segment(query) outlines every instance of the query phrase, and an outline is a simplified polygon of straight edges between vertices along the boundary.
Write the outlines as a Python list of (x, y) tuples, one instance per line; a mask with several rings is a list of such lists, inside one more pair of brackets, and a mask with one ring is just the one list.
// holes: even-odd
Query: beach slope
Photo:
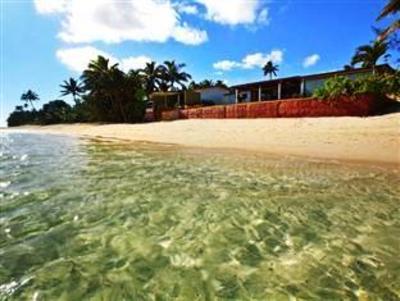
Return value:
[(22, 131), (58, 134), (64, 134), (88, 137), (99, 137), (137, 141), (177, 144), (198, 147), (225, 148), (267, 152), (272, 154), (304, 156), (314, 158), (360, 161), (393, 164), (400, 167), (400, 113), (365, 118), (351, 117), (317, 118), (244, 119), (201, 119), (181, 120), (170, 122), (159, 122), (143, 124), (109, 124), (105, 125), (93, 124), (77, 124), (42, 126), (29, 126), (9, 129), (5, 131)]

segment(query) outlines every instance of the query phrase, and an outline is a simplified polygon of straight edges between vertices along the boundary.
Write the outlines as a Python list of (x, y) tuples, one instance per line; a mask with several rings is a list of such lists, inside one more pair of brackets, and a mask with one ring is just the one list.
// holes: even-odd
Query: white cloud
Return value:
[(252, 24), (256, 22), (260, 18), (260, 20), (265, 21), (268, 16), (268, 10), (263, 9), (261, 4), (262, 0), (195, 0), (199, 3), (205, 6), (206, 10), (206, 19), (225, 25)]
[(128, 71), (132, 69), (141, 69), (145, 67), (147, 65), (145, 64), (152, 61), (152, 59), (151, 58), (147, 56), (141, 55), (142, 56), (133, 57), (129, 57), (121, 59), (120, 64), (121, 69), (125, 71)]
[(62, 18), (62, 29), (58, 36), (67, 43), (89, 43), (97, 41), (102, 41), (108, 43), (119, 43), (123, 41), (165, 42), (170, 39), (174, 39), (185, 44), (196, 45), (207, 41), (207, 32), (194, 28), (185, 23), (181, 22), (179, 14), (173, 4), (168, 0), (130, 0), (120, 1), (101, 0), (93, 1), (71, 0), (67, 2), (63, 0), (34, 0), (36, 8), (39, 13), (59, 13)]
[(56, 56), (62, 64), (72, 71), (79, 73), (86, 69), (90, 61), (97, 58), (97, 56), (101, 55), (110, 60), (110, 64), (114, 64), (118, 63), (121, 69), (126, 72), (132, 69), (136, 69), (144, 67), (146, 63), (151, 61), (151, 58), (146, 56), (128, 57), (119, 59), (112, 55), (108, 53), (91, 46), (85, 46), (81, 47), (67, 48), (57, 50)]
[(190, 5), (186, 3), (176, 3), (175, 5), (177, 9), (178, 12), (181, 13), (193, 15), (197, 15), (199, 13), (198, 9), (196, 5)]
[(65, 11), (67, 3), (67, 0), (35, 0), (34, 3), (36, 10), (41, 14), (46, 14), (57, 13)]
[(213, 67), (218, 70), (228, 71), (236, 67), (239, 67), (240, 65), (240, 64), (234, 61), (226, 60), (221, 60), (223, 61), (219, 61), (213, 64)]
[(208, 40), (207, 32), (190, 27), (185, 23), (184, 22), (183, 26), (179, 26), (175, 28), (174, 33), (174, 39), (179, 42), (190, 45), (197, 45), (202, 43)]
[(213, 67), (218, 70), (228, 71), (236, 68), (249, 69), (258, 68), (262, 68), (269, 60), (276, 64), (283, 62), (283, 51), (278, 49), (274, 49), (269, 53), (262, 53), (260, 52), (246, 55), (240, 62), (228, 60), (219, 61), (213, 64)]
[(256, 67), (263, 67), (268, 61), (272, 61), (274, 63), (281, 63), (283, 59), (283, 51), (279, 50), (273, 50), (269, 53), (265, 54), (259, 52), (257, 53), (247, 55), (242, 61), (242, 67), (246, 69), (252, 69)]
[(305, 58), (303, 62), (303, 67), (306, 68), (310, 67), (314, 65), (320, 60), (320, 56), (318, 54), (314, 54), (312, 55), (311, 55)]

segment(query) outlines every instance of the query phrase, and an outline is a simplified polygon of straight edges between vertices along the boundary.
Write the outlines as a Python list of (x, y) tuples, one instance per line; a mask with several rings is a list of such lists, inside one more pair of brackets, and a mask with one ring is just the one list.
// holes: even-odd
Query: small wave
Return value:
[(21, 280), (20, 282), (14, 281), (7, 283), (0, 285), (0, 298), (3, 294), (3, 296), (9, 296), (13, 295), (16, 291), (26, 284), (31, 281), (33, 277), (29, 277)]
[(9, 181), (3, 181), (5, 182), (0, 182), (0, 188), (6, 188), (12, 183)]

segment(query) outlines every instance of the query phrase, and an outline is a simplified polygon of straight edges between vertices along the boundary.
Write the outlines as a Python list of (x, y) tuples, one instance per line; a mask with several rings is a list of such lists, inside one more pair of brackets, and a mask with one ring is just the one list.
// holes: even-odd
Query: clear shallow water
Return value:
[(145, 144), (129, 145), (26, 134), (1, 134), (0, 154), (0, 300), (400, 300), (400, 205), (400, 177), (399, 172), (375, 168), (306, 162), (289, 159), (269, 159), (256, 154), (242, 154), (179, 148), (174, 146)]

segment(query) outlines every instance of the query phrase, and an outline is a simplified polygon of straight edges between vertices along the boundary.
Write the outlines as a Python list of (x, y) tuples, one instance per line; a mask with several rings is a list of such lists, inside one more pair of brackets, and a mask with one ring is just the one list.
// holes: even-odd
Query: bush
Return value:
[(40, 124), (45, 124), (45, 125), (49, 124), (66, 123), (72, 122), (72, 109), (70, 105), (65, 102), (61, 100), (55, 100), (43, 105), (43, 108), (39, 112), (39, 120)]
[(12, 112), (9, 116), (7, 120), (7, 123), (9, 127), (25, 125), (30, 124), (36, 124), (38, 123), (37, 119), (38, 115), (37, 111), (26, 111), (22, 109), (17, 107), (15, 111)]
[(392, 74), (384, 73), (386, 74), (373, 74), (366, 76), (361, 76), (353, 80), (347, 77), (339, 76), (326, 80), (323, 86), (314, 90), (313, 97), (320, 99), (333, 99), (342, 96), (355, 96), (361, 94), (371, 94), (375, 95), (379, 98), (383, 98), (389, 95), (400, 96), (400, 72), (398, 71)]

